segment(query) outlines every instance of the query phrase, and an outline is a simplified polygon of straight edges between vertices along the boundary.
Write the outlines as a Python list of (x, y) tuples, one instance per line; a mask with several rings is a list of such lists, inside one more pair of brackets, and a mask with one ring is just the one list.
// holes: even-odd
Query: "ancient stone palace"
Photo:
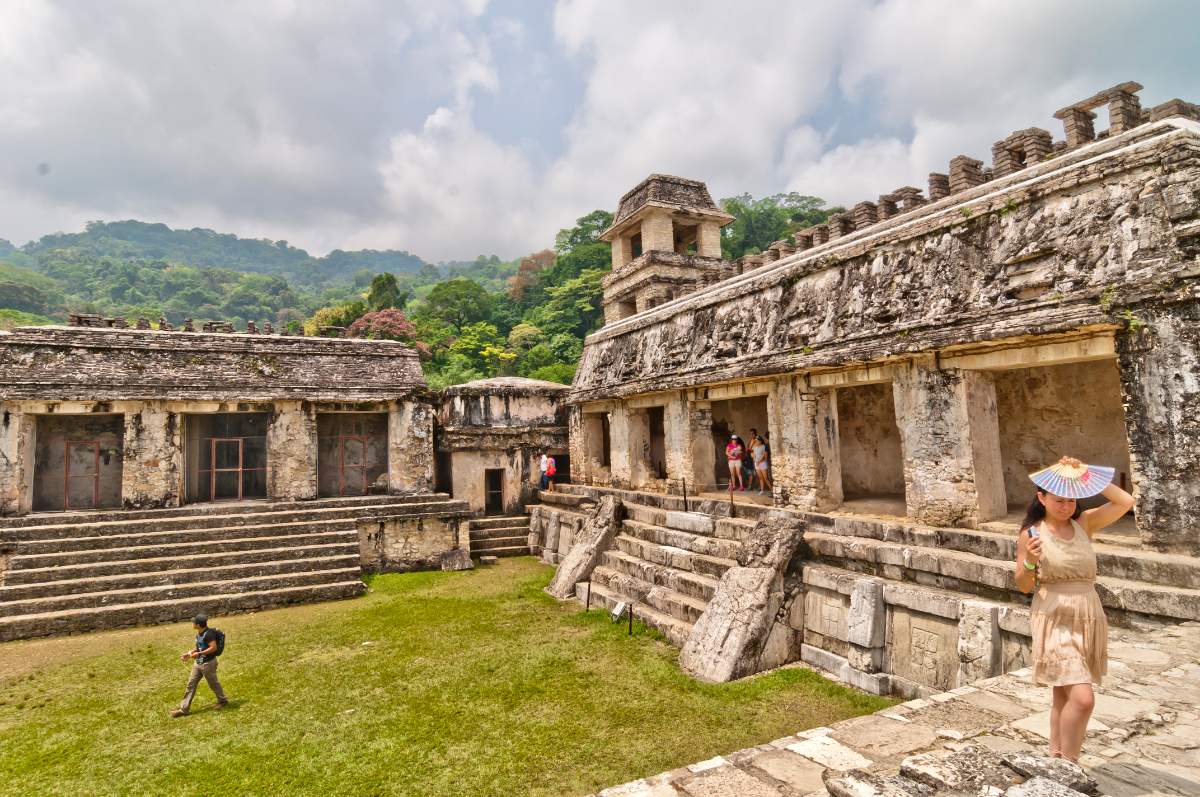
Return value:
[[(1067, 454), (1117, 468), (1117, 482), (1136, 494), (1135, 512), (1098, 538), (1101, 596), (1115, 623), (1200, 619), (1200, 198), (1200, 107), (1178, 100), (1143, 109), (1135, 83), (1124, 83), (1059, 111), (1066, 138), (1033, 127), (996, 142), (989, 164), (963, 154), (929, 178), (928, 189), (901, 186), (735, 262), (719, 260), (718, 229), (728, 221), (699, 181), (655, 174), (622, 198), (606, 238), (613, 242), (613, 270), (605, 282), (605, 326), (589, 338), (569, 397), (572, 484), (533, 509), (532, 544), (560, 568), (551, 592), (592, 605), (625, 605), (682, 647), (681, 665), (703, 679), (724, 680), (800, 659), (870, 691), (914, 695), (958, 686), (1022, 666), (1028, 654), (1028, 611), (1011, 578), (1018, 521), (1034, 493), (1026, 474)], [(731, 491), (723, 447), (736, 434), (749, 441), (752, 428), (769, 441), (771, 494)], [(1108, 116), (1108, 129), (1096, 130), (1097, 111)]]
[[(201, 331), (129, 327), (122, 319), (75, 318), (73, 326), (20, 328), (0, 335), (0, 603), (0, 639), (185, 618), (198, 611), (216, 613), (362, 594), (361, 571), (471, 567), (472, 557), (528, 553), (528, 520), (521, 510), (536, 488), (529, 470), (533, 446), (566, 454), (565, 412), (555, 397), (567, 388), (520, 379), (458, 388), (444, 399), (428, 391), (415, 350), (392, 341), (280, 335), (254, 328), (234, 333), (229, 325), (209, 324)], [(441, 454), (434, 450), (437, 417), (444, 420)]]

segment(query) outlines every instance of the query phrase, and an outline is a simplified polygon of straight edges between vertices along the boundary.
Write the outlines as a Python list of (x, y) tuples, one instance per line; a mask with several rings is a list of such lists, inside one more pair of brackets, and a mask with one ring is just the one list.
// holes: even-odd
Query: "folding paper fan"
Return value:
[(1031, 474), (1029, 478), (1039, 487), (1051, 494), (1065, 498), (1080, 499), (1095, 496), (1104, 490), (1112, 481), (1115, 475), (1115, 469), (1110, 467), (1087, 465), (1077, 467), (1060, 463), (1056, 464)]

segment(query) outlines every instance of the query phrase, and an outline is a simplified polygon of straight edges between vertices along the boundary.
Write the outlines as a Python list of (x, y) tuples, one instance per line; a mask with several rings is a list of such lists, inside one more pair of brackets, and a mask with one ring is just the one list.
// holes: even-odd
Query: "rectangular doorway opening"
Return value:
[(39, 416), (36, 423), (33, 498), (33, 511), (57, 511), (120, 508), (122, 499), (121, 490), (123, 462), (124, 415), (97, 415)]
[(269, 413), (216, 413), (212, 414), (189, 414), (184, 418), (185, 441), (185, 500), (190, 503), (228, 501), (265, 498), (267, 458), (266, 432), (269, 424)]
[[(726, 448), (733, 435), (737, 435), (741, 440), (748, 454), (754, 432), (768, 436), (763, 440), (769, 444), (767, 401), (766, 395), (711, 402), (712, 422), (712, 437), (715, 454), (713, 483), (721, 489), (728, 489), (730, 474), (726, 452)], [(753, 474), (744, 474), (748, 488), (753, 481)], [(750, 462), (748, 457), (742, 461)]]
[(363, 495), (373, 492), (386, 492), (388, 417), (386, 413), (322, 413), (317, 415), (318, 457), (318, 494), (322, 497), (333, 497)]
[[(1117, 360), (1106, 359), (994, 372), (1002, 465), (1010, 521), (1019, 522), (1035, 491), (1028, 474), (1054, 463), (1063, 455), (1075, 456), (1088, 463), (1114, 467), (1117, 472), (1113, 482), (1125, 489), (1131, 489), (1131, 465)], [(1127, 535), (1137, 538), (1131, 514), (1104, 533)], [(1105, 499), (1098, 497), (1079, 502), (1085, 510), (1103, 503)]]
[(844, 508), (851, 511), (860, 510), (867, 513), (906, 516), (904, 471), (901, 439), (896, 417), (893, 388), (890, 382), (839, 388), (835, 390)]
[(658, 479), (667, 479), (665, 433), (665, 408), (661, 406), (654, 406), (647, 409), (649, 441), (649, 467), (651, 475)]
[(484, 469), (485, 514), (490, 515), (502, 514), (504, 510), (503, 490), (504, 476), (504, 469)]

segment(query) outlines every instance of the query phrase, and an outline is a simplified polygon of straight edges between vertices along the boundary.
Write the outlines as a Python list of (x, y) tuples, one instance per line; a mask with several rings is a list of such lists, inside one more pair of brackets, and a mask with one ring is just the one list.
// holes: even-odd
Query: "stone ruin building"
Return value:
[[(534, 490), (526, 446), (566, 451), (565, 416), (554, 400), (566, 387), (527, 380), (499, 380), (457, 387), (443, 400), (427, 390), (415, 350), (392, 341), (276, 335), (268, 328), (239, 333), (219, 321), (180, 330), (76, 314), (68, 327), (21, 327), (0, 338), (0, 640), (145, 622), (178, 621), (198, 611), (217, 613), (362, 594), (361, 571), (471, 567), (470, 556), (527, 554), (528, 517), (520, 510)], [(485, 482), (500, 467), (500, 505), (485, 506)], [(435, 454), (435, 420), (443, 417), (442, 451)], [(440, 477), (447, 492), (434, 491)]]
[[(990, 165), (963, 154), (929, 178), (928, 191), (902, 186), (735, 262), (720, 260), (719, 228), (728, 221), (697, 181), (654, 174), (621, 200), (611, 229), (613, 271), (604, 282), (605, 326), (588, 338), (568, 401), (572, 482), (531, 509), (531, 547), (559, 569), (549, 591), (594, 606), (624, 605), (679, 646), (685, 671), (719, 682), (799, 659), (871, 692), (915, 696), (953, 688), (1025, 665), (1029, 646), (1028, 598), (1017, 593), (1011, 580), (1019, 518), (1034, 492), (1025, 475), (1065, 454), (1112, 465), (1137, 502), (1133, 515), (1098, 536), (1099, 592), (1115, 624), (1200, 620), (1200, 185), (1200, 107), (1178, 100), (1142, 109), (1134, 83), (1125, 83), (1060, 111), (1065, 141), (1038, 127), (1018, 131), (995, 144)], [(723, 447), (733, 432), (748, 440), (751, 426), (769, 434), (774, 489), (769, 497), (727, 492)], [(1107, 110), (1108, 128), (1096, 131), (1097, 110)]]

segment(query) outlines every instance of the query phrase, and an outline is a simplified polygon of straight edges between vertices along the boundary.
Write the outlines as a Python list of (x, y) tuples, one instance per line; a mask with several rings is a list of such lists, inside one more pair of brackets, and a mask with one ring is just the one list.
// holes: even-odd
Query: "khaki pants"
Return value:
[(184, 714), (188, 712), (201, 678), (207, 682), (220, 704), (227, 702), (227, 698), (217, 676), (217, 670), (218, 662), (216, 658), (202, 664), (198, 662), (194, 663), (188, 682), (184, 697), (180, 705), (180, 709)]

